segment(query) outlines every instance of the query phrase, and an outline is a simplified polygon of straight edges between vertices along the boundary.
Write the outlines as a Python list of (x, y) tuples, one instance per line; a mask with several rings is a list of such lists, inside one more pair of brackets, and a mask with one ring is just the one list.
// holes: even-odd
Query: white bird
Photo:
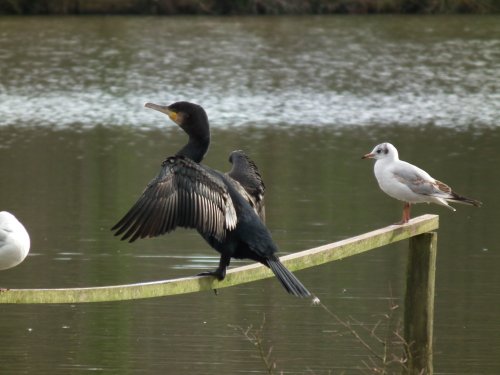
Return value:
[(11, 268), (21, 263), (26, 257), (29, 251), (30, 245), (30, 238), (25, 228), (17, 219), (14, 215), (6, 211), (2, 211), (0, 214), (0, 270)]
[(405, 202), (403, 210), (403, 215), (402, 220), (397, 224), (403, 224), (409, 222), (411, 204), (418, 203), (434, 203), (445, 206), (451, 210), (457, 211), (447, 203), (453, 202), (471, 205), (478, 207), (483, 204), (479, 201), (464, 197), (454, 192), (448, 185), (433, 178), (425, 171), (412, 164), (399, 160), (398, 151), (391, 143), (381, 143), (374, 148), (371, 152), (362, 156), (362, 159), (371, 158), (376, 160), (374, 167), (374, 174), (382, 191), (394, 198)]

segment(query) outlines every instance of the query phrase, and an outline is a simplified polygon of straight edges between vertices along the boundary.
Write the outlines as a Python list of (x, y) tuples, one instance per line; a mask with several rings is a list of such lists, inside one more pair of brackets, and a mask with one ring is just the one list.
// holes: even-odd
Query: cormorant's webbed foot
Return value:
[(230, 261), (230, 257), (229, 256), (221, 255), (218, 268), (216, 270), (212, 271), (208, 271), (197, 274), (197, 276), (212, 276), (216, 277), (219, 281), (221, 281), (225, 278), (226, 274), (226, 269), (229, 265)]
[(197, 276), (212, 276), (216, 277), (219, 281), (221, 281), (225, 278), (226, 274), (226, 272), (225, 268), (223, 269), (219, 269), (219, 268), (214, 271), (207, 271), (197, 274)]

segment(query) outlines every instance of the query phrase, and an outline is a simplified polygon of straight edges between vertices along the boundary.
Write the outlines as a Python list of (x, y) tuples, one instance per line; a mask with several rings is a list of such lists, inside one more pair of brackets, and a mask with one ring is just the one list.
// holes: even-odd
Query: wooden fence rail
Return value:
[[(124, 285), (78, 288), (42, 289), (11, 289), (0, 293), (0, 303), (23, 303), (27, 304), (44, 303), (82, 303), (126, 300), (158, 297), (196, 292), (213, 289), (218, 289), (272, 277), (272, 271), (259, 264), (246, 265), (228, 270), (226, 278), (220, 282), (209, 276), (197, 277), (198, 276), (166, 280)], [(281, 257), (281, 261), (292, 271), (296, 271), (307, 268), (338, 260), (396, 242), (423, 234), (438, 229), (438, 215), (424, 215), (413, 219), (407, 225), (393, 225), (380, 229), (333, 243)]]

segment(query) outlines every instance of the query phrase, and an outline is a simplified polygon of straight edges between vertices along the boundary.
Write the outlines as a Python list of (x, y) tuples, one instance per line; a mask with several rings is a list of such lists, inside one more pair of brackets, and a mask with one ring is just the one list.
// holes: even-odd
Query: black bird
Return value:
[(187, 102), (177, 102), (167, 106), (148, 103), (144, 106), (166, 114), (188, 134), (189, 142), (173, 156), (168, 157), (162, 163), (159, 174), (148, 184), (139, 199), (125, 215), (112, 229), (117, 236), (122, 235), (122, 240), (128, 239), (132, 242), (139, 238), (159, 236), (180, 227), (196, 229), (209, 245), (221, 254), (219, 265), (216, 270), (202, 273), (199, 275), (213, 275), (219, 280), (224, 280), (231, 258), (248, 259), (260, 262), (270, 268), (288, 293), (297, 296), (304, 297), (312, 295), (303, 285), (279, 260), (275, 254), (278, 250), (272, 239), (269, 231), (259, 216), (257, 207), (262, 201), (264, 186), (254, 163), (240, 152), (233, 153), (229, 160), (234, 164), (232, 170), (225, 174), (200, 164), (209, 147), (210, 141), (209, 122), (205, 111), (201, 106)]

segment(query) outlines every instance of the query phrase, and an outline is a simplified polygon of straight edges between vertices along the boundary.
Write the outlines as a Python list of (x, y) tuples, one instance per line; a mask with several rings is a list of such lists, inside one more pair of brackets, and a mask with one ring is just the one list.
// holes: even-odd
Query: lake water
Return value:
[[(182, 146), (187, 137), (161, 114), (142, 108), (145, 101), (164, 103), (188, 99), (204, 106), (211, 121), (213, 142), (205, 163), (219, 170), (229, 170), (228, 155), (233, 149), (244, 149), (258, 163), (267, 186), (267, 224), (283, 255), (384, 227), (400, 218), (402, 206), (378, 190), (371, 162), (359, 159), (376, 144), (388, 140), (398, 146), (401, 158), (417, 164), (465, 195), (484, 201), (483, 208), (459, 206), (455, 213), (438, 206), (416, 205), (412, 214), (439, 213), (434, 336), (434, 368), (436, 374), (500, 374), (500, 256), (498, 242), (500, 135), (500, 16), (407, 17), (350, 17), (211, 18), (199, 17), (64, 17), (0, 18), (0, 209), (14, 212), (26, 226), (32, 238), (31, 254), (22, 265), (0, 273), (0, 286), (14, 288), (51, 288), (123, 284), (188, 276), (215, 267), (219, 258), (194, 231), (180, 230), (166, 236), (127, 244), (112, 236), (109, 228), (119, 219), (158, 170), (161, 161)], [(268, 373), (255, 347), (236, 328), (260, 327), (265, 317), (262, 339), (265, 352), (271, 347), (276, 374), (345, 374), (370, 373), (370, 353), (323, 309), (287, 295), (274, 278), (218, 291), (139, 301), (74, 305), (0, 305), (0, 374), (222, 374)], [(407, 241), (383, 249), (297, 273), (298, 278), (344, 321), (351, 320), (378, 353), (384, 350), (356, 321), (370, 327), (381, 321), (377, 334), (384, 338), (402, 320)], [(387, 372), (399, 373), (401, 368), (393, 363)], [(399, 305), (387, 320), (391, 304)]]

